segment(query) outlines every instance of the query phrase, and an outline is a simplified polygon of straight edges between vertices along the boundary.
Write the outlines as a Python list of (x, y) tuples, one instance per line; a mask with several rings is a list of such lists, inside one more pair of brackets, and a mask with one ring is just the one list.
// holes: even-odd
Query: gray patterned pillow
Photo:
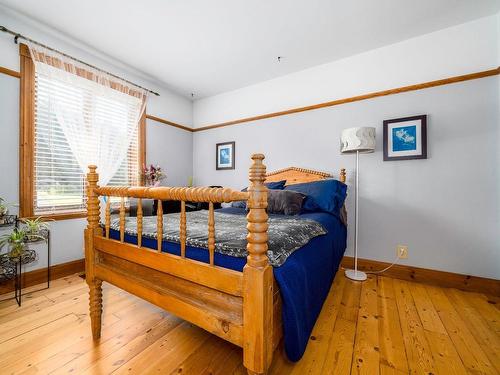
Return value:
[(301, 212), (302, 204), (307, 195), (291, 190), (268, 190), (268, 202), (267, 213), (272, 214), (296, 215)]

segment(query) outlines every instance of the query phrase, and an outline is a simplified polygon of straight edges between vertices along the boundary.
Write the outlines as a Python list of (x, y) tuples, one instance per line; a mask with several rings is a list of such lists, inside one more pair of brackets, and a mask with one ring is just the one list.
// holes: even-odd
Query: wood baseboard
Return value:
[[(77, 260), (55, 265), (50, 267), (51, 280), (57, 279), (77, 273), (83, 272), (85, 269), (85, 260), (82, 259)], [(23, 288), (39, 284), (46, 283), (47, 279), (47, 269), (45, 268), (34, 270), (22, 274), (22, 284)], [(12, 280), (1, 285), (0, 286), (0, 294), (2, 294), (14, 291), (14, 281)]]
[[(495, 296), (500, 296), (500, 280), (486, 278), (461, 274), (403, 265), (395, 265), (381, 275), (403, 280), (459, 289), (467, 291), (482, 293)], [(51, 266), (51, 280), (57, 279), (77, 273), (84, 272), (85, 266), (85, 259), (81, 259)], [(27, 272), (23, 274), (23, 287), (32, 286), (46, 282), (46, 268)], [(390, 263), (366, 259), (358, 259), (358, 265), (359, 269), (367, 272), (380, 270), (389, 267)], [(10, 282), (0, 285), (0, 294), (14, 291), (14, 285), (12, 280)], [(344, 256), (341, 263), (341, 267), (348, 268), (352, 268), (354, 264), (354, 259), (348, 256)]]
[[(500, 280), (486, 278), (461, 274), (403, 265), (396, 264), (382, 274), (381, 275), (399, 279), (444, 287), (454, 288), (472, 292), (477, 292), (495, 296), (500, 296)], [(378, 271), (388, 267), (390, 263), (358, 258), (358, 269), (368, 272)], [(354, 268), (354, 258), (345, 255), (340, 265), (345, 268)]]

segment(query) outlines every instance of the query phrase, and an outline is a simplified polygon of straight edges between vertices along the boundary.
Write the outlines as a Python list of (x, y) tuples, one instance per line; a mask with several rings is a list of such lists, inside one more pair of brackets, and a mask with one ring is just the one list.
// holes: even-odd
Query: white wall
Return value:
[(193, 175), (192, 169), (193, 167), (193, 152), (192, 133), (184, 130), (169, 126), (164, 125), (154, 121), (147, 120), (147, 163), (158, 164), (166, 171), (167, 175), (166, 179), (162, 181), (162, 185), (171, 186), (187, 186), (189, 177)]
[[(190, 100), (180, 96), (166, 88), (149, 81), (147, 76), (105, 56), (87, 46), (82, 45), (19, 15), (7, 10), (0, 5), (0, 24), (72, 55), (160, 93), (159, 98), (151, 94), (148, 100), (147, 113), (159, 117), (190, 126), (192, 123), (192, 104)], [(10, 202), (18, 203), (19, 169), (19, 79), (0, 74), (0, 195)], [(164, 167), (169, 177), (165, 184), (185, 185), (188, 177), (192, 175), (192, 138), (191, 133), (176, 129), (147, 120), (147, 162), (158, 163)], [(82, 219), (56, 221), (51, 224), (52, 232), (52, 249), (51, 264), (57, 264), (83, 258), (83, 229), (86, 221)], [(19, 57), (18, 46), (13, 43), (13, 38), (5, 33), (0, 33), (0, 65), (19, 72)], [(28, 270), (44, 267), (47, 262), (46, 253), (43, 246), (38, 246), (40, 260), (26, 268)], [(171, 158), (172, 153), (176, 154), (176, 159)], [(14, 207), (13, 212), (18, 211)]]
[[(342, 129), (355, 126), (375, 126), (377, 137), (376, 153), (361, 156), (360, 199), (360, 257), (392, 262), (395, 257), (395, 247), (399, 244), (409, 245), (409, 259), (400, 263), (428, 268), (495, 278), (500, 278), (499, 212), (497, 208), (500, 193), (498, 148), (499, 118), (499, 77), (488, 78), (385, 97), (234, 126), (194, 133), (194, 163), (195, 181), (198, 186), (215, 184), (240, 188), (248, 184), (248, 170), (250, 153), (263, 152), (269, 172), (291, 165), (331, 172), (337, 175), (341, 167), (347, 168), (348, 184), (352, 190), (355, 156), (339, 155), (339, 137)], [(382, 152), (382, 120), (420, 114), (428, 114), (428, 160), (418, 160), (384, 162)], [(236, 169), (232, 171), (215, 171), (215, 143), (236, 140)], [(351, 189), (347, 205), (349, 216), (350, 234), (347, 254), (352, 255), (353, 194)]]
[[(342, 129), (355, 126), (376, 126), (378, 141), (376, 154), (362, 156), (361, 165), (361, 218), (360, 257), (392, 262), (397, 244), (409, 244), (410, 258), (400, 263), (435, 269), (500, 279), (499, 213), (500, 209), (499, 78), (492, 77), (472, 81), (401, 94), (217, 129), (194, 133), (194, 172), (196, 185), (217, 184), (239, 188), (247, 185), (247, 171), (250, 153), (259, 152), (266, 154), (268, 171), (292, 165), (337, 173), (339, 168), (346, 167), (348, 171), (348, 183), (352, 186), (354, 157), (339, 156), (339, 136)], [(500, 65), (500, 14), (478, 20), (234, 91), (196, 101), (194, 107), (195, 127), (307, 105), (407, 85), (495, 68)], [(388, 119), (428, 113), (428, 160), (382, 162), (382, 120)], [(215, 171), (214, 149), (216, 142), (236, 141), (236, 171)], [(347, 202), (352, 229), (352, 193)], [(347, 253), (352, 255), (352, 230)]]
[(194, 104), (194, 123), (196, 127), (289, 109), (367, 93), (495, 68), (498, 66), (499, 43), (498, 34), (498, 16), (491, 16), (471, 22), (435, 32), (381, 48), (291, 74), (230, 92), (198, 100)]

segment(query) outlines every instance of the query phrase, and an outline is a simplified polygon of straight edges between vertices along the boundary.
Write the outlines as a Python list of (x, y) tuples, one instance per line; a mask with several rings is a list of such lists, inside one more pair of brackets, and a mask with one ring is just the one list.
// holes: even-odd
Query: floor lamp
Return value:
[(355, 257), (354, 269), (345, 269), (345, 276), (352, 280), (363, 281), (367, 279), (366, 273), (358, 270), (358, 247), (359, 217), (358, 213), (359, 205), (359, 153), (372, 153), (375, 149), (375, 127), (358, 127), (356, 128), (349, 128), (342, 131), (341, 138), (341, 154), (348, 154), (355, 153), (356, 155), (355, 193), (355, 215), (354, 238), (354, 259)]

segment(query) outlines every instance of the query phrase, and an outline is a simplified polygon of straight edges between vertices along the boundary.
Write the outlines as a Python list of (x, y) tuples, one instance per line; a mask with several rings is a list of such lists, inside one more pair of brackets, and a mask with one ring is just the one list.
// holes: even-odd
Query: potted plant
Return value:
[(153, 166), (152, 163), (149, 167), (143, 166), (143, 171), (142, 176), (147, 186), (153, 186), (155, 187), (160, 185), (161, 180), (162, 180), (166, 178), (166, 174), (164, 173), (159, 165)]
[[(12, 232), (4, 234), (0, 236), (0, 250), (7, 245), (8, 249), (7, 255), (11, 258), (21, 258), (22, 262), (26, 264), (26, 254), (30, 260), (33, 256), (34, 252), (28, 249), (26, 233), (23, 229), (15, 228)], [(44, 240), (45, 238), (38, 236), (40, 240)]]
[(27, 247), (25, 242), (26, 236), (25, 231), (15, 228), (11, 233), (7, 233), (0, 236), (0, 249), (7, 245), (8, 247), (8, 255), (11, 257), (20, 257), (25, 251)]
[(24, 229), (26, 236), (26, 242), (35, 242), (43, 239), (43, 240), (47, 239), (48, 234), (49, 226), (45, 220), (41, 216), (34, 219), (24, 219), (20, 220), (24, 223), (25, 228)]

